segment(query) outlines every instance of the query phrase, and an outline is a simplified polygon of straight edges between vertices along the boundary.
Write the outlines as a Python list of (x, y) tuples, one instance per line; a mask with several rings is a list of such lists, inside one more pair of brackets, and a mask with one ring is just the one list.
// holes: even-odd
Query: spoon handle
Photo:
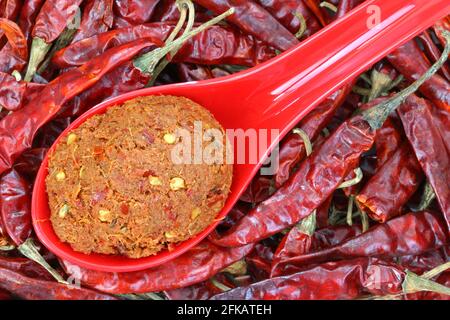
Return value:
[[(327, 96), (368, 68), (391, 51), (424, 30), (438, 20), (450, 13), (450, 1), (446, 0), (371, 0), (365, 2), (346, 16), (333, 23), (299, 45), (265, 64), (234, 79), (230, 79), (230, 93), (241, 95), (246, 116), (235, 119), (235, 125), (245, 128), (256, 123), (258, 127), (279, 129), (282, 136)], [(235, 87), (247, 88), (237, 94)]]

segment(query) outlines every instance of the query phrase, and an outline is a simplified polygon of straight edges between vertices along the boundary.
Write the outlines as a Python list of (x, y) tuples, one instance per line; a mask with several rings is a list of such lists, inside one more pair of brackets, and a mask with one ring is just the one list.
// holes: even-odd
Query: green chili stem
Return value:
[(245, 260), (240, 260), (236, 262), (222, 270), (221, 272), (225, 272), (229, 273), (233, 275), (239, 276), (246, 275), (247, 273), (247, 264)]
[(317, 210), (314, 210), (310, 215), (302, 219), (296, 226), (300, 232), (309, 236), (311, 236), (314, 234), (316, 227), (316, 222)]
[(368, 100), (369, 102), (378, 97), (387, 91), (392, 83), (392, 81), (389, 76), (376, 70), (373, 70), (371, 74), (372, 86), (370, 92), (368, 96)]
[(312, 145), (311, 141), (306, 133), (306, 132), (299, 128), (294, 128), (292, 132), (295, 134), (297, 134), (301, 137), (303, 141), (305, 146), (306, 154), (308, 157), (312, 152)]
[(411, 210), (415, 212), (421, 211), (426, 209), (432, 202), (436, 197), (436, 195), (431, 184), (427, 181), (426, 181), (421, 199), (419, 204), (415, 207), (411, 207)]
[[(67, 27), (65, 29), (58, 38), (55, 42), (48, 54), (46, 58), (40, 65), (40, 66), (37, 71), (38, 74), (42, 74), (47, 68), (50, 63), (51, 60), (56, 52), (63, 48), (67, 47), (72, 41), (78, 29), (79, 25), (79, 23), (77, 27), (77, 25), (73, 25), (71, 28)], [(79, 22), (78, 19), (74, 19), (75, 22), (75, 20)]]
[(338, 189), (341, 189), (353, 186), (359, 183), (363, 178), (363, 173), (361, 169), (361, 168), (357, 167), (359, 168), (354, 169), (354, 174), (355, 172), (356, 177), (350, 180), (345, 181), (338, 186)]
[(347, 209), (346, 221), (349, 226), (352, 226), (353, 222), (353, 213), (354, 197), (355, 196), (351, 195), (349, 197)]
[(410, 271), (406, 271), (406, 276), (404, 281), (402, 285), (403, 291), (405, 294), (409, 293), (413, 293), (422, 291), (426, 291), (433, 292), (441, 294), (450, 295), (450, 288), (447, 287), (423, 277), (421, 277)]
[(426, 279), (430, 279), (436, 276), (450, 268), (450, 262), (448, 262), (446, 263), (441, 265), (421, 275), (421, 277)]
[(400, 105), (407, 99), (407, 97), (417, 91), (421, 85), (434, 75), (442, 66), (446, 61), (450, 52), (450, 33), (444, 30), (443, 34), (447, 42), (447, 43), (441, 57), (431, 66), (431, 68), (416, 81), (406, 88), (392, 97), (372, 108), (361, 113), (362, 117), (369, 123), (370, 127), (374, 130), (380, 129), (388, 116)]
[(194, 29), (187, 34), (183, 35), (168, 45), (161, 48), (156, 49), (150, 52), (145, 54), (134, 60), (134, 66), (143, 72), (152, 75), (159, 61), (167, 55), (172, 50), (183, 44), (186, 41), (210, 27), (216, 24), (235, 12), (234, 8), (230, 8), (229, 10), (205, 23)]
[(232, 289), (232, 288), (229, 287), (223, 284), (218, 281), (214, 278), (214, 277), (210, 279), (211, 283), (216, 287), (225, 292), (226, 291), (228, 291)]
[(334, 13), (337, 13), (338, 9), (336, 6), (331, 3), (326, 1), (322, 1), (319, 5), (320, 7), (324, 7), (330, 10)]
[(30, 53), (30, 57), (25, 77), (24, 78), (25, 81), (30, 82), (35, 74), (38, 68), (41, 63), (45, 58), (50, 49), (52, 44), (48, 44), (41, 38), (36, 37), (32, 39), (32, 44)]
[(45, 260), (39, 252), (31, 238), (29, 238), (22, 244), (18, 247), (19, 252), (23, 254), (26, 257), (34, 261), (43, 267), (59, 282), (64, 284), (68, 284), (57, 271), (50, 266)]
[(303, 35), (307, 28), (306, 21), (304, 17), (301, 13), (295, 12), (294, 15), (298, 19), (300, 23), (300, 27), (296, 34), (295, 35), (296, 38), (300, 39)]

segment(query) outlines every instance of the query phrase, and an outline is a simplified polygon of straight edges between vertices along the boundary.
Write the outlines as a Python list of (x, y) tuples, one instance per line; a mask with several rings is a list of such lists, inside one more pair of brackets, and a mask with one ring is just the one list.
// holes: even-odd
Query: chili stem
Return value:
[(429, 207), (429, 206), (436, 197), (436, 195), (431, 185), (428, 181), (426, 181), (421, 199), (419, 204), (415, 207), (411, 207), (411, 210), (415, 212), (422, 211)]
[(205, 23), (194, 29), (188, 33), (175, 40), (171, 43), (163, 48), (159, 48), (143, 55), (138, 58), (134, 61), (134, 66), (142, 72), (152, 75), (158, 62), (174, 49), (181, 45), (186, 41), (210, 27), (216, 24), (234, 13), (234, 8), (230, 8), (229, 10)]
[(24, 80), (30, 82), (33, 78), (33, 77), (42, 61), (44, 60), (51, 47), (51, 44), (46, 43), (44, 40), (38, 37), (32, 39), (32, 43), (29, 62)]
[(338, 189), (341, 189), (353, 186), (359, 183), (363, 178), (363, 173), (361, 169), (361, 168), (357, 167), (359, 168), (354, 169), (354, 172), (356, 176), (353, 179), (342, 182), (338, 187)]
[(22, 244), (18, 247), (19, 252), (23, 254), (26, 257), (34, 261), (43, 267), (60, 283), (64, 284), (68, 284), (57, 271), (50, 266), (45, 260), (39, 252), (31, 238), (29, 238)]
[(296, 34), (295, 35), (296, 38), (300, 39), (303, 35), (307, 28), (306, 21), (304, 17), (301, 13), (295, 12), (294, 15), (298, 19), (300, 23), (300, 27)]
[(354, 197), (355, 196), (351, 195), (349, 197), (347, 209), (346, 221), (349, 226), (352, 226), (353, 222), (353, 213)]
[(247, 264), (245, 260), (240, 260), (236, 262), (222, 270), (221, 272), (226, 272), (233, 275), (238, 276), (246, 275), (247, 273)]
[(422, 75), (419, 79), (403, 90), (392, 97), (372, 108), (361, 113), (362, 117), (369, 123), (370, 127), (374, 130), (380, 129), (388, 116), (400, 105), (407, 99), (407, 97), (417, 91), (421, 85), (434, 75), (442, 66), (446, 61), (450, 52), (450, 32), (444, 31), (444, 36), (447, 42), (444, 50), (440, 58), (433, 64), (429, 70)]
[(210, 278), (212, 279), (210, 280), (213, 285), (223, 291), (223, 292), (231, 290), (232, 288), (229, 287), (225, 285), (218, 281), (213, 277), (214, 278)]
[(436, 276), (450, 268), (450, 262), (448, 262), (446, 263), (441, 265), (421, 275), (421, 277), (426, 279), (430, 279)]
[(295, 134), (298, 134), (302, 139), (305, 146), (306, 154), (308, 157), (312, 152), (312, 144), (306, 132), (299, 128), (294, 128), (292, 132)]

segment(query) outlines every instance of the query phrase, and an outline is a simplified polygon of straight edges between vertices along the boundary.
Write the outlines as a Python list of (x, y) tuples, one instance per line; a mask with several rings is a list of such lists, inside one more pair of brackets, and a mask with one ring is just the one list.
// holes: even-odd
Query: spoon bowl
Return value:
[[(184, 253), (205, 238), (229, 212), (281, 138), (326, 97), (364, 71), (395, 48), (404, 43), (450, 12), (450, 2), (446, 0), (369, 0), (294, 48), (263, 64), (243, 72), (218, 79), (148, 88), (128, 93), (106, 101), (88, 111), (71, 124), (56, 141), (43, 161), (35, 182), (32, 204), (32, 215), (34, 228), (39, 239), (47, 248), (60, 258), (89, 269), (112, 272), (130, 272), (157, 266)], [(104, 113), (109, 107), (137, 97), (151, 95), (171, 95), (187, 97), (210, 110), (225, 129), (268, 130), (275, 133), (264, 138), (258, 137), (258, 159), (253, 163), (234, 164), (234, 174), (230, 195), (214, 223), (193, 238), (178, 244), (170, 250), (165, 250), (154, 256), (137, 259), (97, 254), (85, 254), (74, 251), (69, 245), (60, 241), (54, 231), (50, 221), (50, 212), (45, 184), (45, 179), (48, 173), (48, 155), (54, 151), (55, 147), (68, 132), (76, 128), (93, 115)], [(249, 155), (247, 150), (234, 150), (246, 153), (246, 160)]]

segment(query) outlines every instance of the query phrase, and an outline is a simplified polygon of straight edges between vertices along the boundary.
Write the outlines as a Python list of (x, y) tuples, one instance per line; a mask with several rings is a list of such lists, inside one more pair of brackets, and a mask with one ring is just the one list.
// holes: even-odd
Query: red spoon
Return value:
[[(369, 67), (394, 49), (450, 13), (450, 2), (446, 0), (369, 0), (338, 21), (332, 24), (291, 50), (259, 66), (232, 76), (206, 81), (149, 88), (133, 92), (114, 98), (95, 107), (76, 120), (61, 136), (56, 143), (71, 130), (77, 127), (92, 115), (103, 113), (109, 107), (139, 96), (161, 94), (187, 97), (201, 104), (212, 112), (225, 129), (279, 129), (278, 138), (282, 137), (323, 99)], [(49, 220), (50, 214), (45, 187), (48, 159), (45, 158), (36, 179), (33, 196), (32, 213), (34, 226), (37, 236), (46, 247), (59, 257), (86, 268), (112, 272), (127, 272), (145, 269), (161, 264), (180, 255), (201, 241), (218, 225), (217, 221), (197, 236), (176, 246), (174, 250), (162, 252), (154, 256), (139, 259), (93, 254), (87, 255), (73, 251), (69, 245), (58, 240)], [(223, 209), (217, 217), (218, 221), (226, 216), (278, 141), (273, 139), (266, 147), (260, 145), (258, 164), (235, 164), (233, 183), (230, 195)]]

